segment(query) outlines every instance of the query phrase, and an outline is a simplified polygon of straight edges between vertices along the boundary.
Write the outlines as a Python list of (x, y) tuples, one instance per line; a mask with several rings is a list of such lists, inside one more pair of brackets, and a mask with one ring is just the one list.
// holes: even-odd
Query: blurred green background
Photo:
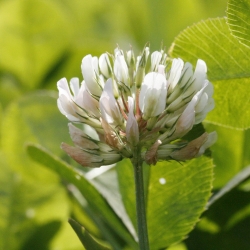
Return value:
[[(118, 43), (123, 50), (129, 49), (131, 45), (136, 52), (141, 51), (146, 42), (150, 42), (151, 50), (160, 49), (162, 44), (168, 49), (173, 41), (175, 36), (186, 27), (198, 21), (213, 17), (225, 16), (227, 0), (130, 0), (124, 1), (108, 0), (0, 0), (0, 70), (1, 140), (0, 207), (0, 250), (7, 250), (45, 250), (73, 250), (82, 249), (79, 241), (67, 222), (68, 217), (72, 216), (88, 225), (88, 229), (96, 235), (101, 237), (99, 231), (82, 211), (65, 187), (72, 188), (69, 184), (62, 181), (55, 174), (30, 160), (24, 147), (27, 142), (35, 142), (41, 144), (55, 154), (69, 161), (60, 149), (60, 143), (64, 141), (70, 143), (67, 127), (67, 120), (59, 112), (56, 105), (56, 82), (63, 77), (71, 78), (77, 76), (81, 78), (80, 66), (82, 58), (87, 54), (99, 55), (104, 52), (112, 52)], [(221, 178), (215, 179), (215, 187), (222, 187), (242, 166), (237, 165), (240, 160), (235, 157), (236, 164)], [(241, 131), (234, 133), (233, 140), (238, 143), (242, 138)], [(221, 128), (222, 143), (231, 130)], [(222, 176), (225, 166), (222, 165), (215, 170)], [(194, 247), (193, 242), (189, 240), (190, 249), (201, 249)], [(211, 230), (204, 230), (214, 234), (213, 225)], [(232, 148), (228, 147), (227, 152), (231, 152)], [(219, 141), (218, 149), (222, 146)]]

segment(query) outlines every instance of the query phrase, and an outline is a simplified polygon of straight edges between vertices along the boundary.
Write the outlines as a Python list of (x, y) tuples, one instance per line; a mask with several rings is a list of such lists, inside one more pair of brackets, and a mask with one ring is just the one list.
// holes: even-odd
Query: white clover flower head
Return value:
[(80, 83), (78, 78), (72, 78), (69, 85), (65, 78), (58, 81), (59, 96), (58, 101), (58, 107), (62, 114), (66, 116), (71, 123), (82, 123), (91, 126), (98, 134), (99, 140), (94, 139), (87, 135), (80, 129), (70, 124), (69, 131), (75, 147), (62, 143), (62, 149), (83, 166), (98, 167), (115, 163), (126, 157), (133, 158), (134, 149), (139, 146), (142, 150), (142, 159), (149, 164), (154, 164), (160, 160), (172, 160), (183, 161), (202, 155), (217, 139), (216, 131), (209, 134), (205, 132), (198, 137), (190, 141), (183, 139), (195, 126), (203, 121), (209, 111), (214, 108), (213, 87), (207, 78), (207, 70), (206, 63), (199, 59), (194, 70), (189, 62), (184, 63), (182, 59), (170, 59), (163, 50), (151, 53), (147, 45), (136, 58), (132, 49), (125, 53), (120, 48), (116, 48), (113, 55), (106, 53), (102, 54), (99, 58), (88, 55), (83, 58), (81, 67), (84, 80)]

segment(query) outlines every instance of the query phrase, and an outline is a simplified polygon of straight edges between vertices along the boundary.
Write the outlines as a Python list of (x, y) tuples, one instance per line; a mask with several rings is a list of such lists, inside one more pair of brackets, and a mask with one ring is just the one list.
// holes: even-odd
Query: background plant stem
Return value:
[(137, 226), (139, 242), (139, 249), (142, 250), (149, 250), (148, 236), (147, 225), (146, 213), (145, 200), (144, 190), (143, 173), (141, 154), (141, 151), (139, 146), (138, 146), (134, 148), (134, 156), (132, 161), (134, 169), (135, 190), (136, 198), (136, 204), (137, 222)]

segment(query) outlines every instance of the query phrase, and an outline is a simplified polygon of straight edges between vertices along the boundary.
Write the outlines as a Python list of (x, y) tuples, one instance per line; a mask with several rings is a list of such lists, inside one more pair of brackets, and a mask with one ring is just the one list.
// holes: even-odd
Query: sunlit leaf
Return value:
[[(99, 193), (103, 195), (109, 204), (115, 212), (121, 219), (135, 240), (138, 240), (136, 232), (131, 220), (128, 215), (131, 215), (126, 212), (126, 209), (129, 207), (125, 207), (123, 203), (126, 200), (121, 198), (123, 198), (120, 192), (119, 187), (121, 188), (120, 182), (121, 180), (120, 178), (118, 184), (118, 178), (117, 174), (116, 169), (120, 169), (124, 167), (126, 168), (126, 165), (131, 168), (131, 166), (130, 162), (125, 160), (126, 163), (121, 165), (118, 163), (116, 167), (104, 172), (99, 172), (102, 173), (98, 175), (94, 178), (88, 178), (87, 176), (91, 177), (91, 173), (94, 172), (101, 170), (99, 169), (94, 169), (89, 172), (86, 176), (99, 192)], [(127, 188), (131, 186), (129, 184), (132, 180), (132, 184), (133, 182), (133, 175), (130, 181), (126, 176), (122, 176), (124, 177), (122, 178), (127, 180), (126, 186)], [(130, 209), (135, 211), (135, 206), (131, 206)], [(133, 196), (130, 192), (130, 197), (134, 197), (134, 194)], [(133, 190), (132, 194), (133, 194), (134, 190)]]
[(1, 3), (0, 14), (0, 55), (0, 67), (4, 70), (13, 74), (16, 75), (23, 86), (30, 89), (38, 86), (42, 79), (47, 73), (51, 66), (55, 64), (61, 57), (69, 43), (70, 31), (68, 20), (60, 9), (60, 5), (52, 1), (30, 0), (26, 0), (22, 1), (19, 0), (15, 1), (6, 1)]
[[(17, 249), (24, 244), (28, 246), (31, 242), (31, 236), (38, 228), (42, 229), (46, 224), (55, 219), (59, 223), (57, 227), (50, 231), (49, 230), (43, 231), (43, 246), (49, 245), (51, 237), (58, 233), (60, 225), (67, 217), (68, 205), (66, 202), (65, 191), (57, 185), (43, 186), (38, 183), (34, 183), (34, 181), (21, 173), (13, 170), (11, 168), (4, 159), (4, 156), (1, 152), (1, 157), (0, 194), (0, 249), (4, 249), (13, 250)], [(64, 204), (60, 203), (64, 200)]]
[[(67, 121), (58, 111), (56, 105), (56, 100), (53, 96), (53, 93), (44, 91), (27, 95), (12, 103), (5, 111), (1, 118), (1, 145), (10, 175), (8, 178), (3, 173), (3, 168), (0, 176), (4, 178), (0, 186), (5, 188), (10, 191), (6, 197), (11, 205), (11, 209), (8, 209), (9, 215), (3, 216), (4, 219), (8, 218), (7, 231), (10, 236), (3, 238), (7, 241), (10, 240), (12, 244), (31, 244), (28, 239), (32, 240), (32, 234), (51, 221), (60, 221), (62, 225), (56, 235), (49, 235), (52, 231), (47, 230), (45, 237), (49, 238), (53, 236), (57, 238), (64, 237), (59, 241), (63, 242), (66, 238), (65, 250), (68, 244), (75, 248), (81, 244), (78, 241), (70, 243), (69, 239), (72, 241), (77, 238), (69, 227), (65, 227), (70, 211), (68, 196), (63, 188), (57, 175), (51, 171), (36, 163), (29, 158), (25, 150), (25, 142), (39, 142), (60, 155), (62, 153), (59, 147), (62, 139), (68, 141)], [(52, 242), (55, 248), (62, 245), (57, 242)], [(3, 204), (3, 197), (0, 197), (0, 204)], [(12, 223), (14, 230), (8, 225)], [(27, 227), (22, 225), (23, 221)], [(6, 249), (12, 249), (7, 247)]]
[(249, 94), (250, 86), (250, 75), (249, 71), (250, 57), (250, 50), (239, 42), (235, 37), (231, 35), (225, 18), (218, 19), (210, 19), (206, 21), (203, 21), (184, 30), (175, 40), (170, 51), (171, 56), (176, 57), (180, 57), (186, 61), (190, 61), (194, 66), (198, 58), (202, 59), (207, 63), (208, 69), (208, 77), (214, 86), (215, 109), (208, 114), (207, 121), (229, 127), (245, 129), (250, 127), (250, 98)]
[(211, 194), (213, 175), (213, 166), (211, 158), (201, 157), (181, 164), (177, 162), (169, 162), (159, 163), (151, 167), (149, 191), (148, 192), (148, 206), (147, 206), (149, 238), (152, 249), (161, 249), (182, 240), (193, 228), (198, 221), (201, 214), (203, 212), (208, 199)]
[[(211, 160), (204, 157), (185, 163), (165, 162), (159, 163), (155, 166), (150, 167), (148, 192), (147, 201), (148, 226), (151, 249), (161, 249), (181, 240), (191, 231), (198, 219), (204, 209), (212, 188), (213, 172), (213, 165)], [(133, 220), (134, 224), (136, 223), (134, 190), (133, 175), (133, 168), (129, 161), (124, 161), (118, 164), (117, 169), (121, 193), (123, 201), (128, 213)]]
[(250, 13), (250, 2), (247, 0), (230, 0), (228, 1), (227, 14), (227, 21), (229, 25), (231, 31), (234, 36), (238, 38), (241, 43), (249, 47), (250, 47)]
[(115, 228), (116, 232), (129, 244), (136, 247), (136, 244), (132, 237), (125, 228), (114, 212), (105, 200), (101, 195), (94, 187), (92, 184), (89, 183), (81, 173), (69, 165), (68, 165), (57, 158), (53, 156), (46, 151), (40, 147), (34, 145), (30, 145), (27, 149), (29, 154), (34, 160), (39, 162), (48, 168), (54, 171), (60, 175), (64, 179), (70, 183), (74, 184), (79, 190), (83, 195), (95, 213), (99, 216), (109, 225), (113, 228)]
[[(12, 167), (20, 169), (20, 165), (25, 172), (38, 178), (37, 169), (34, 169), (33, 164), (27, 156), (24, 150), (24, 146), (26, 142), (37, 142), (62, 156), (63, 152), (60, 148), (61, 141), (70, 142), (70, 139), (68, 135), (67, 119), (59, 113), (56, 103), (56, 93), (51, 91), (38, 91), (23, 97), (11, 104), (3, 115), (2, 136), (3, 149), (7, 156), (8, 160)], [(45, 172), (49, 172), (43, 168), (42, 168), (38, 171)], [(13, 157), (13, 152), (15, 153)]]

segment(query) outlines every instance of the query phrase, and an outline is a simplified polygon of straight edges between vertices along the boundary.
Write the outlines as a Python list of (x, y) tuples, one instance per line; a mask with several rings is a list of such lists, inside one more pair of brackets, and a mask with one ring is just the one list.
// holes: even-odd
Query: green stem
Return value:
[(139, 243), (139, 249), (142, 250), (149, 250), (148, 236), (147, 227), (146, 211), (145, 202), (144, 188), (143, 177), (143, 172), (141, 154), (140, 146), (139, 148), (138, 146), (134, 148), (134, 156), (132, 161), (134, 169), (135, 190), (136, 198), (136, 206), (137, 220), (137, 224)]

